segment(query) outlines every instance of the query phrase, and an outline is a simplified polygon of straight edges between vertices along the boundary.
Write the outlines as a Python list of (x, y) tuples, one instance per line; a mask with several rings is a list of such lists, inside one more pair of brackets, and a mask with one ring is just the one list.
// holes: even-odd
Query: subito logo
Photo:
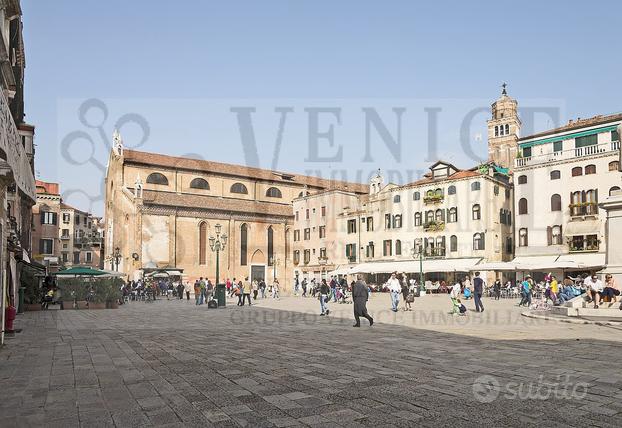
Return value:
[(485, 403), (489, 403), (495, 400), (499, 396), (500, 390), (500, 385), (498, 381), (495, 377), (488, 375), (484, 375), (475, 379), (472, 388), (473, 394), (475, 398), (478, 402)]

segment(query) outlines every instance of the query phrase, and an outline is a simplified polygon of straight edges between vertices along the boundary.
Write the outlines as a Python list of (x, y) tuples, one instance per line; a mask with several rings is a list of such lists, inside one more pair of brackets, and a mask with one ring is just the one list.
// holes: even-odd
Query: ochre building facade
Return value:
[(113, 267), (127, 274), (129, 279), (137, 279), (147, 271), (155, 269), (183, 270), (184, 280), (193, 282), (197, 277), (206, 277), (214, 281), (216, 273), (216, 254), (210, 247), (209, 239), (216, 236), (216, 225), (221, 225), (221, 234), (227, 234), (227, 244), (219, 256), (220, 281), (229, 278), (265, 278), (268, 283), (277, 278), (285, 292), (292, 287), (292, 226), (294, 218), (292, 200), (309, 193), (333, 189), (340, 189), (361, 194), (369, 192), (367, 185), (318, 178), (229, 164), (184, 158), (124, 149), (120, 136), (116, 133), (106, 177), (105, 240), (106, 268)]

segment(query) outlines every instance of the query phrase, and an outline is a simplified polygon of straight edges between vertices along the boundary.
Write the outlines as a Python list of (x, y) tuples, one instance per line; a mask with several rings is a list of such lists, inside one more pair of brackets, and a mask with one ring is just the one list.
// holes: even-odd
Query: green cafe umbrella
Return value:
[(108, 274), (106, 272), (88, 267), (74, 267), (69, 269), (63, 270), (56, 273), (56, 276), (96, 276)]

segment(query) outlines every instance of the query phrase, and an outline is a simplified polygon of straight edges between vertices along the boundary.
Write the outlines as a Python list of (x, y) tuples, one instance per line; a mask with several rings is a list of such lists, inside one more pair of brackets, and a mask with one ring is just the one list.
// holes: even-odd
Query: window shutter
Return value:
[(594, 192), (595, 201), (592, 202), (595, 202), (597, 205), (598, 201), (598, 189), (595, 189)]
[(426, 250), (427, 252), (428, 246), (428, 238), (424, 238), (424, 246), (422, 250), (423, 250), (424, 254), (425, 254)]
[(41, 238), (39, 244), (39, 252), (40, 254), (44, 254), (44, 242)]
[(446, 217), (445, 216), (445, 212), (443, 209), (441, 212), (441, 221), (445, 222)]
[(481, 235), (481, 248), (479, 249), (484, 250), (485, 250), (485, 232), (482, 232)]
[(40, 215), (40, 222), (41, 224), (45, 224), (45, 212), (41, 212)]
[(58, 214), (56, 213), (52, 213), (52, 223), (53, 225), (57, 225), (58, 223)]
[(547, 241), (549, 246), (552, 245), (552, 228), (553, 227), (549, 226), (547, 228)]
[(563, 232), (562, 227), (563, 227), (560, 223), (559, 228), (559, 232), (560, 236), (558, 244), (562, 244), (563, 242)]
[(444, 235), (442, 238), (442, 250), (441, 250), (443, 255), (445, 255), (446, 251), (446, 238)]

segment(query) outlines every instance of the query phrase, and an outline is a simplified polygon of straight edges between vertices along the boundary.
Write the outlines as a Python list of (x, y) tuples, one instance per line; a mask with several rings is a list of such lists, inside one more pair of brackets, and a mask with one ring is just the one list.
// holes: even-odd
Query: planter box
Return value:
[(103, 303), (89, 302), (89, 304), (88, 308), (91, 309), (106, 309), (106, 304), (104, 301)]
[(63, 310), (73, 310), (74, 308), (74, 301), (72, 300), (70, 301), (64, 301), (62, 302), (62, 306)]
[(87, 303), (86, 301), (77, 301), (77, 305), (76, 308), (79, 309), (86, 309), (88, 308)]
[(115, 302), (107, 302), (106, 304), (106, 308), (111, 309), (118, 309), (119, 305), (118, 306), (118, 302), (114, 301)]
[(24, 304), (24, 307), (25, 311), (40, 311), (42, 310), (41, 305), (42, 304)]

